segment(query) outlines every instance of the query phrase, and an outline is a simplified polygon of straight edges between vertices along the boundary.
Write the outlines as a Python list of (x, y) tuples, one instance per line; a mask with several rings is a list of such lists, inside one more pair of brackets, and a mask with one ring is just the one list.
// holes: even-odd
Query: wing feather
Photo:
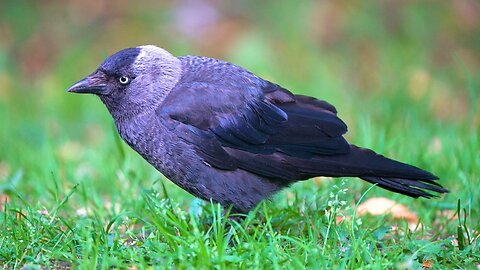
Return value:
[[(292, 181), (303, 178), (305, 173), (298, 167), (299, 159), (309, 159), (317, 155), (327, 155), (344, 154), (349, 151), (349, 145), (342, 136), (347, 130), (345, 123), (337, 117), (335, 108), (326, 102), (309, 97), (293, 94), (280, 86), (261, 79), (250, 73), (237, 73), (226, 74), (220, 79), (210, 78), (209, 82), (199, 81), (198, 77), (184, 76), (166, 98), (158, 113), (180, 123), (179, 127), (182, 139), (193, 145), (200, 157), (212, 166), (225, 170), (243, 169), (269, 178)], [(194, 74), (187, 71), (185, 74)]]

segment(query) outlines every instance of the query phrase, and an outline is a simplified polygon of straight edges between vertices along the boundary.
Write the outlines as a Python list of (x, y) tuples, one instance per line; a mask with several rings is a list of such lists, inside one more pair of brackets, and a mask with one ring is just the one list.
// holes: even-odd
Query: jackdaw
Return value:
[(372, 151), (348, 143), (343, 136), (347, 131), (347, 126), (337, 115), (335, 107), (327, 102), (308, 96), (294, 94), (279, 85), (263, 79), (241, 67), (221, 60), (197, 56), (175, 57), (164, 49), (151, 45), (123, 49), (109, 57), (91, 74), (69, 88), (67, 92), (95, 94), (103, 102), (112, 116), (119, 134), (124, 141), (166, 177), (185, 190), (204, 200), (212, 200), (241, 213), (247, 213), (261, 201), (293, 183), (318, 176), (339, 177), (357, 177), (391, 191), (416, 198), (421, 197), (429, 198), (437, 196), (426, 191), (442, 193), (449, 192), (436, 182), (438, 177), (419, 168), (387, 158)]

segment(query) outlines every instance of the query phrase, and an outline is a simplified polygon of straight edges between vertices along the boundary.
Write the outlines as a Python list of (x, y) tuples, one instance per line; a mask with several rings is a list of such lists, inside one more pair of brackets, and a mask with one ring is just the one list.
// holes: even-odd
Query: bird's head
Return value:
[(165, 50), (152, 45), (149, 45), (132, 48), (128, 48), (120, 51), (107, 58), (95, 71), (83, 79), (71, 86), (67, 91), (74, 93), (85, 93), (97, 95), (107, 107), (113, 117), (127, 117), (129, 114), (134, 115), (157, 108), (169, 92), (175, 85), (178, 81), (181, 75), (181, 65), (180, 60), (169, 53)]

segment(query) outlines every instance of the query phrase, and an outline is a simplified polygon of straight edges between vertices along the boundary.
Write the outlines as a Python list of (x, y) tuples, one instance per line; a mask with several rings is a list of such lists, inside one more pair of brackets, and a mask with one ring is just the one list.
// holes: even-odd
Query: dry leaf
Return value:
[(357, 213), (361, 216), (366, 214), (370, 214), (376, 216), (381, 215), (388, 214), (392, 215), (395, 219), (405, 219), (408, 223), (410, 229), (413, 230), (417, 227), (418, 219), (417, 215), (411, 211), (405, 206), (389, 199), (380, 197), (371, 198), (359, 205), (357, 209)]
[(433, 261), (429, 260), (424, 260), (422, 264), (422, 269), (429, 269), (433, 268)]

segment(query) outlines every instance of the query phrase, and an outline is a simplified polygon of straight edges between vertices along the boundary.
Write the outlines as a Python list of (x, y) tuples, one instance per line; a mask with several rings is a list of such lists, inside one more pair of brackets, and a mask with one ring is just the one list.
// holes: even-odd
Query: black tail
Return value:
[(420, 197), (431, 198), (437, 196), (427, 192), (446, 193), (449, 191), (434, 181), (440, 179), (431, 173), (411, 165), (390, 159), (376, 153), (371, 150), (350, 145), (350, 151), (344, 155), (322, 156), (319, 155), (308, 161), (304, 159), (290, 160), (299, 169), (300, 173), (298, 179), (308, 179), (312, 177), (319, 176), (343, 177), (347, 176), (352, 177), (358, 177), (368, 182), (375, 184), (384, 189), (416, 198)]
[(368, 182), (375, 184), (384, 189), (416, 198), (421, 197), (430, 198), (438, 196), (426, 191), (432, 191), (438, 193), (446, 193), (449, 191), (434, 181), (440, 178), (428, 172), (414, 166), (392, 160), (377, 154), (370, 150), (357, 147), (352, 145), (351, 152), (351, 156), (356, 156), (357, 166), (363, 167), (365, 170), (359, 177)]
[(428, 198), (437, 197), (437, 195), (432, 194), (424, 190), (433, 191), (439, 193), (446, 193), (449, 191), (431, 179), (416, 180), (397, 178), (392, 178), (370, 177), (361, 177), (361, 179), (371, 183), (376, 184), (380, 187), (394, 192), (406, 195), (412, 197), (416, 198), (421, 197)]

